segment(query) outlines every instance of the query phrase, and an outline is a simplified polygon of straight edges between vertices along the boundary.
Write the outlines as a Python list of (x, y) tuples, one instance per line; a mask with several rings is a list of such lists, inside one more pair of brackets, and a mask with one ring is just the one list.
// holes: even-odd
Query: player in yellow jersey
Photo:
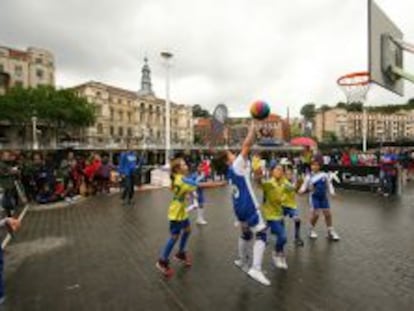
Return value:
[(276, 235), (277, 238), (275, 246), (275, 250), (272, 255), (273, 261), (276, 267), (282, 269), (286, 269), (288, 268), (284, 251), (284, 246), (287, 240), (285, 230), (282, 203), (283, 192), (284, 186), (283, 181), (284, 175), (282, 166), (278, 165), (271, 169), (271, 176), (268, 180), (264, 180), (260, 182), (263, 192), (264, 202), (262, 206), (262, 211), (263, 217), (267, 223), (267, 226), (270, 230), (271, 234)]
[(173, 248), (180, 236), (181, 236), (178, 253), (173, 257), (183, 263), (188, 267), (192, 264), (189, 256), (185, 249), (191, 230), (188, 212), (187, 212), (186, 208), (188, 205), (188, 198), (190, 193), (196, 190), (197, 186), (196, 180), (184, 177), (188, 174), (188, 167), (182, 158), (175, 158), (171, 164), (171, 188), (173, 192), (173, 198), (168, 210), (169, 228), (171, 235), (166, 244), (156, 265), (156, 266), (164, 275), (168, 277), (172, 276), (174, 272), (169, 265), (169, 257)]
[(300, 183), (295, 177), (291, 168), (287, 167), (285, 171), (285, 176), (283, 180), (283, 195), (282, 200), (283, 212), (284, 216), (288, 216), (289, 218), (293, 219), (295, 226), (294, 232), (295, 240), (295, 246), (303, 246), (304, 244), (300, 234), (301, 219), (300, 219), (297, 206), (296, 194), (299, 187), (300, 187)]

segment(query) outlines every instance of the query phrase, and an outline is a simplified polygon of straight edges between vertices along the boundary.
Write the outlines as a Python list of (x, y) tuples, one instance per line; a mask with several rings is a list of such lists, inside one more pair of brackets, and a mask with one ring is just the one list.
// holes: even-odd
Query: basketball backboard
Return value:
[(375, 83), (399, 95), (404, 96), (404, 80), (401, 75), (394, 73), (399, 70), (403, 71), (403, 49), (399, 43), (403, 41), (403, 33), (390, 19), (375, 2), (374, 0), (368, 0), (368, 34), (369, 64), (370, 80)]

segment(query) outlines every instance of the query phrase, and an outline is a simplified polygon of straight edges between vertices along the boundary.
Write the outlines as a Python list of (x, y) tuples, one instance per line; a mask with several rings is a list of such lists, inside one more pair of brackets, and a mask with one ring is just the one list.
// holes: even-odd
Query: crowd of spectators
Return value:
[(23, 189), (28, 201), (43, 204), (64, 200), (71, 202), (76, 195), (94, 195), (100, 193), (109, 193), (111, 186), (117, 186), (119, 179), (117, 168), (114, 164), (108, 153), (104, 152), (75, 153), (74, 151), (60, 152), (32, 152), (10, 151), (0, 151), (0, 187), (2, 192), (3, 206), (8, 212), (17, 204), (19, 199), (18, 192), (19, 186)]

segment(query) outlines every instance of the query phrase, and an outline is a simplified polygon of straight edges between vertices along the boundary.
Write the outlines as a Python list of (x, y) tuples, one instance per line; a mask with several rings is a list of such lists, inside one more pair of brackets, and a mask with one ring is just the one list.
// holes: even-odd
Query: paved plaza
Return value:
[[(173, 264), (177, 271), (173, 279), (165, 280), (155, 268), (155, 261), (167, 238), (167, 208), (171, 195), (166, 188), (137, 193), (135, 206), (130, 208), (121, 206), (118, 194), (91, 198), (73, 206), (29, 212), (24, 219), (23, 227), (5, 250), (7, 299), (4, 309), (15, 311), (60, 310), (265, 310), (414, 310), (414, 188), (412, 184), (401, 199), (386, 199), (372, 194), (343, 191), (333, 203), (334, 219), (338, 233), (343, 237), (339, 243), (328, 242), (321, 222), (318, 227), (319, 239), (314, 241), (305, 240), (305, 248), (295, 248), (291, 239), (287, 247), (289, 270), (285, 271), (276, 270), (271, 263), (271, 241), (265, 254), (264, 269), (272, 282), (272, 287), (262, 287), (233, 265), (238, 231), (235, 227), (230, 203), (229, 187), (206, 190), (208, 226), (203, 227), (194, 225), (189, 247), (194, 259), (194, 266), (188, 270)], [(306, 198), (301, 198), (302, 219), (307, 219)], [(293, 226), (289, 225), (289, 234), (291, 238)]]

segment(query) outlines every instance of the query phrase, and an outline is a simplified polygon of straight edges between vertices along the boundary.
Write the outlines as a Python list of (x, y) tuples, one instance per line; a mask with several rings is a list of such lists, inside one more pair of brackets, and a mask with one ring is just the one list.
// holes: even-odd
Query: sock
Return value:
[(240, 237), (238, 241), (238, 249), (239, 259), (243, 261), (243, 263), (247, 263), (248, 262), (250, 241), (248, 240), (243, 239)]
[(197, 210), (198, 218), (198, 219), (203, 220), (204, 220), (204, 209), (199, 207)]
[(253, 260), (252, 267), (257, 270), (261, 271), (263, 256), (265, 249), (265, 242), (262, 240), (255, 240), (253, 248)]
[(299, 220), (295, 220), (295, 239), (299, 239), (300, 237), (300, 231), (301, 221)]
[(176, 242), (176, 240), (170, 237), (166, 244), (161, 256), (161, 259), (167, 261), (168, 261), (169, 257), (174, 246)]
[(183, 232), (180, 240), (179, 248), (179, 252), (181, 253), (185, 252), (185, 248), (189, 237), (190, 235), (190, 233), (188, 232)]

